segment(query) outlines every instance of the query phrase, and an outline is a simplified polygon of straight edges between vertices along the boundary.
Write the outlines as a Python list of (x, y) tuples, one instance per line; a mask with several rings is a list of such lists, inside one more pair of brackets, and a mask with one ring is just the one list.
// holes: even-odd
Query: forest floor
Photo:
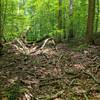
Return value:
[(10, 43), (4, 46), (4, 53), (0, 58), (0, 100), (100, 100), (100, 46), (88, 46), (84, 44), (76, 45), (71, 46), (66, 43), (60, 43), (55, 46), (50, 46), (46, 45), (41, 49), (36, 48), (38, 49), (36, 51), (26, 54), (24, 54), (20, 52), (17, 47), (15, 49), (14, 43)]

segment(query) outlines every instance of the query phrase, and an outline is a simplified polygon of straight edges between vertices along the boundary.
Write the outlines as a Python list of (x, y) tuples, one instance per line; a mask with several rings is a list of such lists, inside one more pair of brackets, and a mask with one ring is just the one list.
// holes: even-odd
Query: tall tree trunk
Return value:
[(2, 12), (3, 8), (2, 10), (2, 3), (4, 3), (0, 0), (0, 55), (3, 47), (2, 42), (3, 33), (2, 20), (3, 19)]
[(99, 0), (96, 0), (96, 7), (97, 5), (96, 12), (96, 22), (95, 22), (96, 24), (95, 27), (96, 25), (95, 30), (95, 34), (98, 30), (98, 26), (99, 18)]
[(62, 33), (61, 35), (62, 27), (62, 0), (58, 0), (58, 26), (57, 27), (59, 31), (57, 34), (57, 41), (60, 42), (62, 41)]
[(3, 47), (3, 42), (7, 42), (6, 41), (4, 37), (4, 30), (6, 22), (6, 14), (7, 8), (8, 0), (0, 0), (0, 55)]
[(72, 38), (73, 39), (74, 36), (73, 31), (73, 24), (72, 20), (73, 14), (73, 0), (70, 0), (69, 3), (69, 16), (70, 22), (69, 29), (68, 40), (69, 42)]
[(67, 37), (66, 30), (66, 18), (67, 14), (66, 11), (67, 13), (66, 6), (66, 2), (68, 1), (64, 0), (64, 10), (63, 15), (64, 13), (63, 17), (64, 15), (63, 20), (63, 27), (64, 37), (65, 41)]
[(94, 30), (94, 25), (95, 11), (95, 0), (88, 0), (88, 4), (89, 2), (88, 7), (88, 13), (87, 24), (86, 35), (86, 39), (87, 43), (92, 44), (94, 44), (93, 35), (93, 30), (94, 32), (93, 28)]
[(59, 6), (58, 10), (59, 8), (58, 13), (58, 28), (59, 30), (62, 29), (62, 0), (59, 0)]

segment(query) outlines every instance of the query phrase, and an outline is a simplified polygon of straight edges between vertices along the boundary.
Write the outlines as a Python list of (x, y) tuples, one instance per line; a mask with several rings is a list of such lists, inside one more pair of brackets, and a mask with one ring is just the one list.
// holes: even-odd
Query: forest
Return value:
[(100, 100), (100, 0), (0, 0), (0, 100)]

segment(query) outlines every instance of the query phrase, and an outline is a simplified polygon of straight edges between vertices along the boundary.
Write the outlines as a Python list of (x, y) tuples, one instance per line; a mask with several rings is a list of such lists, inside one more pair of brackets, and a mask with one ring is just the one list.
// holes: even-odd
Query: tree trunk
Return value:
[(92, 44), (94, 44), (93, 35), (94, 24), (95, 12), (95, 0), (88, 0), (88, 4), (89, 2), (88, 7), (88, 13), (87, 24), (86, 35), (86, 39), (87, 43)]
[(70, 22), (69, 29), (68, 40), (69, 42), (72, 38), (73, 39), (74, 36), (73, 31), (73, 24), (72, 20), (73, 14), (73, 0), (70, 0), (69, 5), (69, 16)]
[(96, 10), (96, 22), (95, 22), (96, 24), (95, 27), (96, 25), (95, 30), (95, 34), (98, 30), (98, 26), (99, 18), (99, 0), (96, 0), (96, 7), (97, 5)]
[(58, 13), (58, 29), (61, 30), (62, 28), (62, 0), (59, 0), (59, 6), (58, 10), (59, 8)]
[(62, 40), (62, 28), (63, 30), (62, 23), (62, 0), (58, 0), (58, 17), (57, 30), (58, 30), (57, 35), (57, 42), (61, 42)]
[(64, 3), (64, 12), (62, 13), (64, 13), (63, 17), (64, 15), (63, 20), (63, 27), (64, 37), (65, 41), (67, 39), (66, 28), (66, 19), (67, 15), (66, 11), (67, 13), (66, 4), (67, 1), (65, 0)]
[(5, 19), (6, 21), (6, 16), (7, 8), (8, 0), (0, 0), (0, 54), (1, 54), (3, 47), (3, 43), (7, 41), (5, 39), (4, 36), (4, 30), (6, 22)]
[(2, 42), (2, 35), (3, 37), (2, 28), (2, 16), (3, 18), (2, 13), (2, 1), (0, 0), (0, 53), (1, 55), (2, 47), (3, 47)]

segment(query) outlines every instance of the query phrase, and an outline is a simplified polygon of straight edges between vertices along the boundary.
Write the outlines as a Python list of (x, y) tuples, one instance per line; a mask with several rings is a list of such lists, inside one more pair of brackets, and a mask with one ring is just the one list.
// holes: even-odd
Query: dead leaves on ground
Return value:
[[(86, 48), (81, 51), (75, 51), (68, 47), (68, 45), (64, 44), (59, 44), (55, 47), (50, 47), (52, 48), (46, 47), (39, 51), (38, 50), (34, 53), (30, 55), (20, 54), (20, 52), (16, 51), (13, 47), (8, 50), (5, 55), (4, 54), (0, 60), (0, 80), (1, 78), (0, 87), (1, 89), (5, 89), (13, 84), (17, 81), (20, 81), (22, 85), (26, 87), (30, 92), (23, 95), (20, 100), (24, 100), (24, 97), (27, 98), (26, 100), (32, 100), (30, 98), (34, 97), (35, 99), (38, 98), (37, 100), (48, 100), (48, 98), (51, 98), (58, 94), (60, 91), (64, 91), (61, 95), (49, 100), (72, 100), (76, 98), (78, 100), (83, 100), (84, 98), (87, 100), (99, 100), (100, 98), (100, 90), (99, 85), (100, 81), (99, 76), (100, 78), (100, 61), (99, 50), (98, 52), (99, 47), (97, 47), (91, 46)], [(40, 99), (37, 97), (42, 97), (47, 99)], [(3, 100), (7, 100), (4, 97)], [(4, 85), (2, 84), (5, 83)]]

